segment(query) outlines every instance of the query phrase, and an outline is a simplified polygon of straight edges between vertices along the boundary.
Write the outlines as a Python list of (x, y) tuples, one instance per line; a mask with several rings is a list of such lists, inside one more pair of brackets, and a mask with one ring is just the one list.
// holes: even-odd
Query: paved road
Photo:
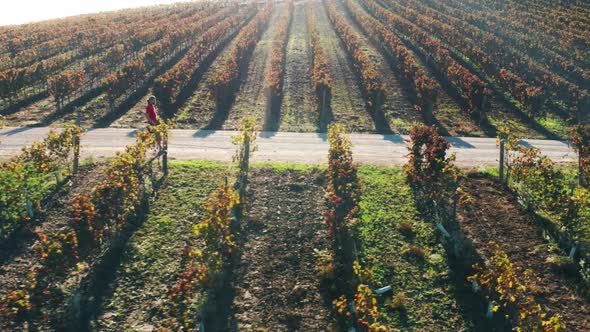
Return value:
[[(275, 161), (314, 164), (326, 163), (328, 147), (325, 134), (280, 132), (276, 133), (261, 132), (257, 142), (259, 149), (253, 156), (253, 161)], [(172, 130), (169, 148), (170, 159), (185, 160), (195, 159), (225, 161), (230, 161), (235, 149), (231, 142), (231, 137), (235, 132), (228, 131)], [(408, 136), (367, 134), (351, 134), (354, 158), (359, 163), (382, 165), (400, 165), (406, 162), (407, 146), (404, 140)], [(92, 156), (96, 158), (111, 156), (117, 151), (123, 150), (124, 146), (134, 142), (135, 129), (104, 128), (87, 130), (82, 139), (82, 157)], [(449, 141), (453, 144), (451, 151), (457, 153), (457, 165), (462, 167), (493, 166), (497, 165), (499, 151), (494, 138), (450, 137)], [(50, 128), (24, 128), (6, 128), (0, 131), (0, 159), (5, 159), (19, 151), (22, 147), (43, 138)], [(559, 162), (576, 162), (576, 155), (566, 141), (540, 140), (523, 140), (523, 143), (540, 148), (544, 154)]]

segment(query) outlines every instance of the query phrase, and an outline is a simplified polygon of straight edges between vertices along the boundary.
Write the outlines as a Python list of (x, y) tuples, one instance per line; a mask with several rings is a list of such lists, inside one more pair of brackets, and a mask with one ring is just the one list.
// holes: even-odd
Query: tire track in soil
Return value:
[[(55, 194), (54, 198), (50, 200), (51, 204), (36, 217), (42, 222), (33, 229), (48, 234), (55, 233), (69, 227), (69, 209), (72, 197), (78, 194), (90, 192), (92, 188), (102, 180), (101, 176), (103, 171), (107, 166), (106, 162), (99, 164), (92, 164), (81, 166), (79, 173), (75, 175)], [(26, 282), (29, 269), (40, 263), (40, 258), (33, 249), (34, 244), (37, 243), (37, 237), (33, 234), (24, 234), (21, 242), (16, 243), (17, 246), (13, 248), (2, 248), (1, 254), (5, 257), (0, 266), (0, 299), (4, 296), (8, 290), (17, 289)]]
[(345, 50), (328, 17), (327, 12), (321, 1), (313, 1), (313, 8), (317, 21), (318, 30), (323, 48), (327, 59), (327, 64), (333, 80), (333, 86), (331, 104), (331, 108), (333, 113), (334, 121), (343, 125), (348, 131), (355, 132), (376, 132), (375, 127), (370, 115), (365, 107), (365, 103), (361, 93), (360, 87), (357, 79)]
[(362, 46), (362, 50), (366, 52), (375, 67), (381, 74), (381, 79), (385, 87), (385, 100), (381, 108), (386, 118), (393, 133), (398, 134), (407, 134), (415, 122), (423, 122), (420, 114), (415, 111), (409, 99), (391, 68), (383, 56), (380, 52), (369, 39), (351, 16), (346, 7), (341, 1), (334, 1), (336, 8), (342, 13), (346, 20), (353, 30), (359, 37)]
[(314, 249), (329, 249), (329, 243), (322, 215), (325, 208), (323, 201), (325, 176), (323, 172), (316, 169), (309, 171), (259, 169), (252, 172), (249, 193), (249, 219), (245, 225), (241, 259), (235, 269), (234, 285), (236, 294), (232, 305), (233, 319), (230, 323), (230, 330), (253, 331), (260, 328), (269, 331), (326, 331), (334, 322), (330, 304), (325, 302), (315, 270), (316, 260)]
[(474, 198), (471, 208), (463, 207), (459, 208), (457, 221), (464, 235), (472, 241), (477, 253), (486, 261), (492, 254), (485, 244), (491, 241), (495, 241), (515, 265), (532, 271), (532, 280), (538, 280), (532, 292), (540, 305), (552, 315), (557, 313), (562, 316), (568, 331), (587, 331), (590, 326), (590, 304), (575, 291), (572, 286), (579, 282), (576, 278), (566, 276), (563, 272), (559, 272), (552, 269), (547, 261), (551, 254), (550, 250), (552, 245), (545, 242), (542, 237), (540, 228), (534, 219), (518, 204), (517, 199), (492, 179), (481, 175), (470, 175), (462, 184), (462, 188)]
[(266, 27), (251, 56), (246, 75), (241, 77), (241, 83), (239, 91), (236, 94), (235, 102), (231, 107), (229, 113), (228, 118), (223, 125), (223, 130), (239, 130), (241, 119), (247, 115), (254, 115), (261, 128), (266, 115), (267, 107), (267, 96), (264, 90), (265, 82), (265, 74), (270, 65), (270, 59), (272, 44), (276, 30), (277, 21), (285, 4), (277, 4)]
[(309, 46), (310, 39), (307, 24), (307, 19), (305, 11), (305, 2), (301, 2), (294, 5), (294, 10), (286, 52), (285, 70), (283, 86), (283, 98), (281, 108), (281, 116), (280, 129), (285, 131), (314, 132), (318, 130), (318, 117), (316, 112), (312, 108), (312, 91), (310, 83), (311, 66), (311, 56)]

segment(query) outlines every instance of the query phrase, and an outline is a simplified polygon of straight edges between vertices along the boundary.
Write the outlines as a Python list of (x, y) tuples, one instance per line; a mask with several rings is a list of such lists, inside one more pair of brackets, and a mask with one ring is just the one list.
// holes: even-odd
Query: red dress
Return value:
[(146, 111), (148, 118), (148, 123), (151, 125), (157, 125), (159, 121), (158, 120), (157, 113), (156, 109), (153, 104), (148, 104), (147, 108), (146, 106)]

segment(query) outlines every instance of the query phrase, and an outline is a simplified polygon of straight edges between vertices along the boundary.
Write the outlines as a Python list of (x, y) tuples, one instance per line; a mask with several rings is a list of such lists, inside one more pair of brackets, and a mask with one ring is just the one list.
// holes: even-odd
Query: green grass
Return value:
[(539, 139), (544, 139), (545, 137), (541, 134), (533, 129), (527, 124), (524, 123), (514, 115), (509, 114), (510, 111), (502, 112), (498, 111), (496, 112), (489, 112), (485, 115), (489, 122), (495, 129), (503, 127), (507, 127), (512, 132), (519, 136), (530, 138)]
[(556, 115), (552, 113), (547, 113), (546, 115), (534, 118), (540, 125), (564, 139), (568, 139), (571, 134), (571, 130), (570, 127), (565, 120)]
[(323, 165), (303, 164), (299, 163), (279, 162), (259, 162), (251, 164), (251, 168), (256, 169), (262, 169), (269, 168), (281, 172), (291, 170), (299, 171), (304, 172), (316, 169), (327, 169), (327, 165)]
[(36, 106), (40, 107), (41, 108), (50, 108), (54, 106), (54, 101), (49, 98), (46, 98), (37, 103)]
[(367, 111), (360, 93), (358, 95), (358, 99), (351, 100), (349, 95), (350, 93), (349, 89), (359, 89), (356, 85), (353, 87), (347, 87), (345, 82), (335, 79), (332, 89), (332, 97), (330, 106), (334, 117), (334, 122), (339, 123), (346, 127), (347, 131), (352, 133), (359, 132), (375, 132), (374, 124)]
[(24, 225), (28, 224), (27, 219), (28, 212), (27, 201), (30, 203), (31, 210), (34, 214), (38, 213), (40, 206), (40, 202), (56, 189), (56, 177), (58, 172), (52, 173), (41, 173), (32, 167), (22, 173), (18, 172), (14, 172), (8, 169), (0, 169), (0, 181), (2, 188), (2, 192), (0, 192), (0, 239), (2, 239)]
[(420, 123), (416, 121), (412, 122), (408, 122), (407, 120), (399, 118), (394, 114), (389, 113), (391, 112), (387, 112), (386, 117), (388, 121), (390, 126), (395, 133), (402, 134), (409, 134), (411, 130), (411, 128), (419, 124)]
[[(134, 323), (142, 324), (149, 321), (150, 311), (161, 305), (178, 274), (181, 252), (187, 242), (192, 239), (192, 227), (200, 218), (202, 205), (214, 189), (228, 174), (227, 164), (202, 161), (184, 161), (170, 163), (170, 174), (165, 186), (151, 205), (151, 210), (142, 226), (130, 239), (117, 272), (113, 295), (105, 300), (105, 312), (109, 318), (101, 319), (100, 330), (113, 331), (140, 329)], [(204, 301), (204, 296), (196, 300), (197, 304)]]
[[(415, 202), (411, 188), (405, 183), (405, 176), (400, 168), (381, 168), (373, 166), (364, 166), (359, 169), (363, 187), (362, 198), (360, 202), (361, 214), (358, 230), (359, 257), (363, 266), (373, 270), (377, 287), (392, 285), (393, 293), (389, 297), (404, 291), (406, 298), (406, 311), (395, 310), (386, 304), (383, 310), (383, 318), (389, 327), (402, 330), (439, 331), (455, 331), (472, 329), (462, 316), (461, 310), (453, 294), (455, 290), (450, 275), (447, 255), (438, 240), (433, 223), (422, 218), (415, 207)], [(407, 253), (411, 245), (421, 248), (425, 252), (424, 259), (419, 259)], [(413, 235), (408, 236), (401, 233), (398, 226), (403, 222), (412, 224)]]

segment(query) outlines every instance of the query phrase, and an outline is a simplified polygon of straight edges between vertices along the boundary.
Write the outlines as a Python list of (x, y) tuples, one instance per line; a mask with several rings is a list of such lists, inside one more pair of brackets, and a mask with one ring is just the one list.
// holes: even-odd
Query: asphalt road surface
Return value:
[[(328, 144), (326, 134), (281, 132), (260, 132), (257, 141), (258, 149), (253, 156), (253, 162), (269, 161), (314, 164), (326, 163), (327, 159)], [(231, 142), (231, 136), (237, 132), (226, 131), (183, 130), (172, 130), (169, 145), (169, 157), (173, 160), (200, 160), (231, 161), (235, 148)], [(353, 158), (357, 163), (382, 165), (403, 165), (406, 161), (408, 152), (406, 140), (409, 136), (402, 135), (350, 134), (353, 145)], [(494, 166), (498, 164), (499, 149), (494, 138), (448, 137), (452, 145), (451, 152), (456, 153), (458, 166), (468, 168)], [(87, 129), (82, 138), (82, 158), (91, 156), (97, 158), (113, 156), (116, 151), (122, 151), (125, 145), (133, 144), (136, 129), (112, 128)], [(6, 159), (19, 152), (22, 147), (45, 137), (50, 129), (46, 127), (23, 127), (0, 129), (0, 159)], [(540, 148), (543, 154), (560, 163), (576, 162), (577, 155), (567, 141), (526, 139), (522, 144)]]

